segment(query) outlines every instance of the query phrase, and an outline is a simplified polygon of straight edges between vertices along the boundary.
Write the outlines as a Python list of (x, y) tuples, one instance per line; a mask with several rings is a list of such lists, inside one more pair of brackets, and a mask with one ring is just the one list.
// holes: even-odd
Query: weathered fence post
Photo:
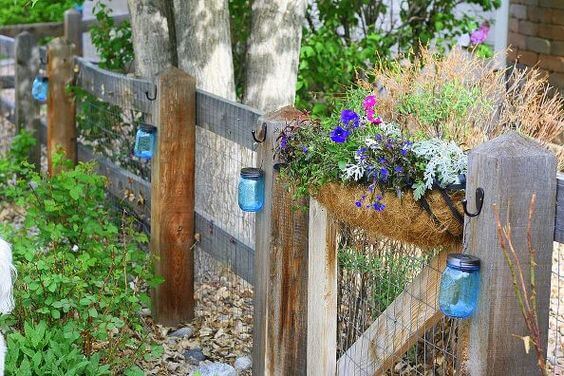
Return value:
[(49, 80), (47, 106), (48, 127), (47, 138), (48, 170), (50, 175), (54, 174), (53, 165), (53, 156), (59, 147), (64, 151), (66, 158), (77, 164), (77, 132), (75, 120), (75, 112), (76, 112), (74, 95), (66, 87), (72, 83), (74, 76), (74, 63), (73, 48), (71, 43), (62, 38), (57, 38), (49, 43), (47, 52), (48, 66), (47, 72)]
[(337, 242), (336, 225), (328, 213), (315, 199), (311, 199), (309, 210), (309, 240), (308, 281), (307, 296), (308, 300), (307, 321), (307, 365), (308, 375), (314, 375), (327, 376), (336, 374), (337, 325)]
[(153, 296), (153, 308), (157, 321), (162, 324), (172, 326), (191, 320), (194, 316), (194, 268), (193, 247), (194, 243), (195, 161), (195, 79), (177, 68), (170, 68), (157, 76), (157, 99), (155, 103), (154, 121), (157, 127), (157, 148), (152, 161), (151, 190), (151, 250), (157, 256), (156, 265), (157, 274), (164, 277), (165, 282), (155, 289)]
[(501, 222), (511, 223), (513, 242), (526, 274), (524, 280), (529, 288), (529, 257), (527, 242), (528, 209), (532, 194), (536, 193), (536, 211), (532, 221), (532, 243), (537, 252), (536, 282), (538, 318), (541, 334), (541, 343), (546, 354), (547, 347), (551, 267), (553, 245), (556, 189), (556, 164), (554, 156), (538, 144), (515, 133), (509, 133), (479, 146), (470, 153), (466, 194), (469, 201), (469, 211), (475, 211), (475, 192), (478, 187), (483, 188), (485, 193), (483, 208), (480, 214), (474, 218), (466, 217), (464, 246), (466, 253), (480, 257), (482, 262), (480, 295), (478, 309), (469, 322), (459, 343), (459, 354), (461, 374), (478, 375), (528, 375), (539, 374), (533, 347), (527, 354), (521, 337), (529, 335), (514, 292), (511, 274), (499, 244), (492, 205), (499, 207)]
[(40, 170), (41, 146), (39, 138), (39, 113), (40, 107), (38, 102), (33, 99), (31, 93), (33, 80), (39, 66), (39, 57), (35, 39), (33, 35), (27, 32), (23, 32), (16, 37), (15, 48), (15, 58), (16, 62), (15, 73), (15, 122), (17, 131), (24, 129), (33, 135), (36, 140), (36, 144), (30, 150), (28, 157), (28, 161), (35, 165), (36, 169)]
[(66, 39), (74, 44), (74, 54), (78, 56), (83, 56), (83, 43), (82, 20), (82, 14), (74, 9), (70, 9), (64, 12), (64, 35), (65, 39)]
[[(277, 179), (277, 174), (274, 169), (273, 151), (279, 131), (290, 121), (298, 117), (301, 113), (291, 107), (285, 107), (279, 111), (266, 115), (259, 120), (259, 128), (266, 130), (265, 141), (259, 145), (258, 158), (262, 163), (265, 175), (265, 207), (256, 216), (255, 286), (253, 362), (253, 375), (305, 375), (306, 370), (307, 344), (306, 338), (307, 308), (308, 215), (307, 210), (296, 209), (291, 195)], [(307, 201), (300, 203), (307, 206)]]

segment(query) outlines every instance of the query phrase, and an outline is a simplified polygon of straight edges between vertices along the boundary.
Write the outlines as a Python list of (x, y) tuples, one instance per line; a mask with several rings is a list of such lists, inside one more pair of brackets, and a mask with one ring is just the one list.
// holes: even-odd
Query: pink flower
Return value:
[(363, 107), (367, 112), (370, 108), (371, 109), (377, 104), (376, 97), (373, 95), (368, 95), (370, 96), (366, 96), (363, 102)]
[(485, 22), (481, 25), (481, 26), (470, 34), (470, 40), (471, 44), (476, 45), (483, 43), (486, 40), (489, 33), (490, 28), (489, 23)]
[(382, 119), (378, 116), (377, 117), (373, 108), (370, 108), (366, 110), (366, 114), (369, 121), (372, 123), (377, 125), (382, 123)]

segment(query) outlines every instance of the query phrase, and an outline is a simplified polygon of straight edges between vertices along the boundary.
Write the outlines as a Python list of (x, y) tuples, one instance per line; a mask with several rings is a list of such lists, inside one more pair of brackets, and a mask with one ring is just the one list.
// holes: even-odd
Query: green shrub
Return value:
[[(139, 311), (150, 304), (147, 289), (161, 282), (152, 272), (152, 259), (143, 249), (147, 241), (146, 235), (135, 231), (129, 218), (108, 210), (105, 193), (106, 179), (96, 174), (94, 163), (80, 164), (74, 168), (69, 167), (62, 154), (57, 155), (55, 163), (62, 172), (51, 178), (45, 178), (30, 170), (20, 169), (9, 171), (18, 153), (14, 152), (10, 157), (12, 162), (0, 161), (0, 186), (8, 187), (6, 198), (26, 210), (24, 226), (4, 226), (2, 236), (12, 243), (14, 260), (18, 273), (15, 289), (16, 307), (13, 314), (2, 318), (5, 325), (15, 331), (8, 335), (8, 342), (13, 344), (7, 369), (8, 373), (37, 375), (52, 374), (104, 374), (104, 370), (111, 369), (112, 373), (120, 373), (131, 368), (142, 358), (158, 354), (159, 348), (153, 346), (148, 338), (149, 329), (144, 327)], [(60, 346), (39, 356), (32, 353), (37, 349), (50, 347), (52, 342), (59, 342)], [(25, 143), (25, 135), (16, 140), (16, 148)], [(69, 353), (63, 360), (56, 351)]]
[(52, 22), (63, 21), (63, 13), (77, 4), (82, 4), (84, 0), (42, 0), (38, 1), (22, 0), (0, 0), (0, 25), (7, 25), (33, 23), (46, 22)]

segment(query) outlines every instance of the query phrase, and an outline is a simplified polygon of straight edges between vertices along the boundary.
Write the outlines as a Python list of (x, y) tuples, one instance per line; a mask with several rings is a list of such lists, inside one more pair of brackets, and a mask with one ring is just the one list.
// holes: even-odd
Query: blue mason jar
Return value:
[(476, 308), (479, 294), (480, 280), (480, 259), (476, 257), (464, 254), (449, 254), (447, 257), (447, 265), (442, 275), (439, 294), (439, 305), (440, 309), (446, 316), (456, 318), (466, 318), (472, 315)]
[(48, 89), (48, 78), (41, 74), (38, 74), (35, 78), (32, 84), (32, 97), (36, 100), (41, 103), (45, 103), (47, 99)]
[(154, 126), (147, 124), (140, 124), (138, 129), (136, 135), (134, 150), (134, 155), (139, 158), (146, 159), (151, 159), (154, 154), (156, 142), (156, 129)]
[(240, 174), (240, 180), (238, 188), (238, 204), (242, 211), (249, 212), (259, 212), (262, 208), (264, 204), (264, 172), (259, 168), (253, 168), (249, 167), (241, 169)]

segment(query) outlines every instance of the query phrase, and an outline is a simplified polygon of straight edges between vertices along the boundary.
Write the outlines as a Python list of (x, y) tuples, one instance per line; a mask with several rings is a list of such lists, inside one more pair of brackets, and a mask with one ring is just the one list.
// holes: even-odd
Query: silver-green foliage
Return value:
[(432, 189), (435, 182), (444, 187), (457, 181), (459, 175), (466, 173), (468, 160), (467, 156), (464, 152), (455, 142), (436, 138), (417, 142), (413, 145), (412, 150), (417, 156), (426, 162), (424, 173), (424, 180), (416, 182), (413, 186), (415, 199), (419, 200), (424, 194), (426, 190)]

